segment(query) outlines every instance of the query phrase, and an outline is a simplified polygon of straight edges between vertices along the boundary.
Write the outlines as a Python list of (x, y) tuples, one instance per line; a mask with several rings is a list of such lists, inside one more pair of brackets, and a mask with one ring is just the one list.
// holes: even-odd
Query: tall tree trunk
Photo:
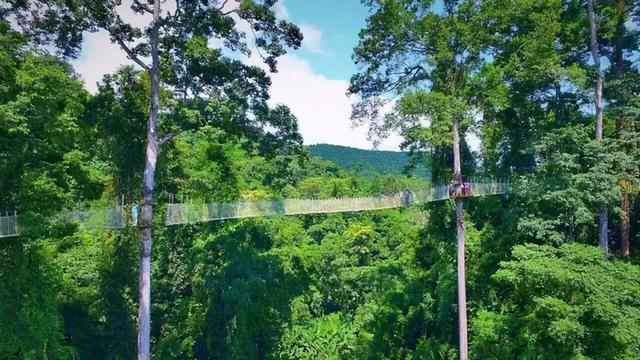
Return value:
[(606, 205), (602, 205), (599, 210), (599, 215), (598, 213), (599, 221), (599, 244), (605, 256), (607, 256), (609, 248), (608, 245), (608, 211)]
[(630, 200), (628, 195), (625, 191), (622, 196), (621, 203), (621, 207), (623, 214), (620, 225), (621, 243), (621, 252), (624, 257), (630, 257), (630, 223), (629, 219), (630, 207)]
[[(595, 105), (596, 119), (596, 132), (595, 137), (597, 141), (601, 141), (603, 136), (603, 110), (602, 99), (603, 73), (601, 67), (599, 48), (597, 37), (594, 9), (594, 0), (587, 0), (587, 6), (590, 30), (590, 47), (596, 73)], [(608, 207), (604, 204), (599, 207), (599, 244), (604, 254), (607, 255), (609, 250), (608, 243)]]
[(159, 58), (158, 49), (160, 1), (156, 0), (153, 4), (153, 21), (150, 41), (152, 65), (150, 69), (151, 87), (151, 94), (150, 111), (147, 129), (147, 143), (142, 192), (143, 197), (140, 227), (139, 291), (138, 332), (138, 360), (150, 360), (151, 301), (151, 261), (152, 241), (153, 207), (156, 165), (159, 146), (157, 131), (157, 126), (159, 111), (159, 94), (160, 90), (159, 75)]
[[(623, 54), (625, 27), (625, 16), (627, 9), (626, 0), (618, 0), (616, 6), (618, 12), (618, 16), (615, 34), (615, 43), (613, 53), (613, 59), (612, 64), (615, 77), (618, 81), (624, 76), (624, 59)], [(626, 187), (621, 197), (620, 203), (622, 214), (619, 226), (619, 230), (621, 243), (621, 252), (624, 257), (630, 257), (630, 223), (629, 219), (630, 211), (630, 201)], [(623, 109), (619, 115), (616, 122), (616, 132), (618, 137), (621, 138), (626, 130), (626, 115)], [(623, 95), (623, 98), (617, 101), (626, 100), (626, 96)]]
[(454, 169), (453, 182), (455, 189), (456, 226), (457, 230), (456, 234), (457, 240), (457, 273), (458, 295), (459, 338), (459, 354), (460, 360), (466, 360), (468, 356), (467, 312), (466, 307), (466, 287), (465, 254), (465, 243), (464, 245), (465, 232), (463, 220), (463, 202), (462, 198), (457, 196), (459, 194), (462, 181), (461, 161), (459, 131), (459, 121), (455, 119), (452, 126), (453, 136)]

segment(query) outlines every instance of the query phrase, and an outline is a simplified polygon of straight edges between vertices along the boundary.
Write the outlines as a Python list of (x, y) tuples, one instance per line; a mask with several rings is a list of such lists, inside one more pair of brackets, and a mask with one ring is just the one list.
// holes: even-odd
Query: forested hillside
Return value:
[(318, 157), (322, 159), (328, 160), (345, 169), (352, 170), (364, 175), (385, 174), (400, 174), (409, 173), (428, 178), (427, 159), (412, 159), (408, 152), (376, 150), (368, 150), (329, 144), (316, 144), (308, 146), (310, 155)]
[[(279, 68), (278, 58), (300, 47), (303, 35), (297, 25), (276, 16), (275, 1), (138, 1), (120, 6), (115, 2), (29, 0), (0, 5), (0, 210), (17, 210), (20, 236), (0, 237), (0, 359), (415, 359), (640, 359), (640, 73), (638, 56), (640, 4), (625, 0), (597, 1), (466, 0), (434, 2), (411, 0), (365, 0), (369, 15), (352, 58), (359, 65), (348, 90), (354, 97), (353, 122), (371, 126), (371, 133), (383, 137), (394, 131), (403, 136), (406, 155), (364, 152), (329, 145), (305, 149), (296, 118), (286, 104), (269, 106), (270, 72)], [(450, 179), (451, 199), (413, 206), (375, 211), (236, 219), (166, 226), (167, 202), (216, 203), (287, 199), (351, 198), (427, 188), (429, 179), (397, 172), (404, 156), (427, 163), (433, 179)], [(82, 36), (101, 28), (135, 62), (103, 77), (91, 95), (68, 60), (83, 53)], [(72, 210), (111, 205), (124, 202), (129, 225), (136, 207), (142, 208), (135, 226), (93, 229), (59, 215)], [(507, 178), (512, 182), (508, 194), (482, 197), (460, 196), (463, 183), (476, 176)], [(118, 14), (124, 8), (154, 20), (142, 32)], [(480, 152), (471, 152), (464, 139), (473, 130), (482, 140)], [(369, 165), (361, 172), (346, 163), (362, 155)], [(262, 68), (241, 60), (258, 50)]]

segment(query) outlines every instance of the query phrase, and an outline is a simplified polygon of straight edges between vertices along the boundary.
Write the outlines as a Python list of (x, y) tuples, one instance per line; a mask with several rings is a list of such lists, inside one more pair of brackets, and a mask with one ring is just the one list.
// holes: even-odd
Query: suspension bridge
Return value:
[[(452, 194), (450, 185), (443, 184), (416, 191), (408, 190), (396, 193), (365, 197), (322, 199), (295, 199), (244, 201), (222, 203), (198, 203), (194, 202), (180, 203), (166, 203), (165, 226), (170, 226), (203, 222), (271, 216), (283, 216), (369, 211), (405, 207), (449, 199), (455, 196), (473, 197), (504, 194), (509, 191), (510, 185), (509, 181), (482, 180), (465, 183), (468, 188), (461, 193)], [(53, 217), (49, 220), (77, 224), (88, 230), (103, 229), (120, 229), (137, 224), (139, 206), (135, 205), (118, 205), (109, 207), (99, 207), (65, 212)], [(21, 227), (17, 211), (0, 213), (0, 237), (13, 237), (21, 235)]]

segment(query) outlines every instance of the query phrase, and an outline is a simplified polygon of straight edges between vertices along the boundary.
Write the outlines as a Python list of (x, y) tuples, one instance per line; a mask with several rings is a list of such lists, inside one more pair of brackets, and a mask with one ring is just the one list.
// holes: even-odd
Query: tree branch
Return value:
[(222, 12), (222, 15), (225, 16), (229, 15), (233, 13), (237, 13), (237, 9), (234, 9), (230, 10), (226, 12)]
[(219, 11), (223, 11), (221, 10), (225, 7), (229, 0), (224, 0), (222, 4), (218, 9)]
[(153, 10), (147, 5), (140, 2), (140, 0), (133, 0), (136, 5), (141, 9), (150, 14), (153, 14)]
[(178, 134), (175, 132), (170, 132), (158, 140), (158, 145), (161, 146), (170, 141)]
[(260, 48), (257, 43), (258, 37), (257, 33), (255, 32), (253, 23), (248, 19), (244, 19), (250, 26), (251, 31), (253, 35), (254, 45), (257, 52), (261, 59), (264, 60), (266, 59), (263, 55), (260, 50)]
[(116, 41), (125, 52), (127, 53), (128, 57), (144, 69), (148, 71), (150, 69), (148, 65), (146, 64), (136, 56), (133, 52), (124, 42), (121, 38), (116, 38)]
[[(150, 69), (149, 65), (145, 64), (126, 44), (122, 38), (122, 37), (117, 35), (115, 29), (111, 27), (107, 29), (113, 41), (114, 39), (122, 49), (123, 49), (130, 59), (143, 68), (144, 70), (149, 71)], [(122, 21), (120, 16), (114, 9), (107, 6), (106, 8), (116, 19), (113, 23), (120, 25)], [(134, 0), (137, 4), (139, 0)]]
[(174, 20), (177, 19), (178, 16), (181, 12), (181, 5), (180, 0), (176, 0), (176, 8), (173, 15)]

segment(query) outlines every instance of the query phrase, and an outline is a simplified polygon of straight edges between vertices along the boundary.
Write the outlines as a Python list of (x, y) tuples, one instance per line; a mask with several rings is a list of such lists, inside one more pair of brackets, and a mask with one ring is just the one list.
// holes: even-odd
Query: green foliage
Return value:
[(478, 358), (511, 358), (518, 356), (527, 359), (541, 358), (548, 359), (588, 358), (593, 359), (627, 359), (638, 358), (640, 339), (640, 305), (638, 301), (640, 290), (640, 269), (637, 265), (605, 260), (597, 247), (574, 244), (559, 247), (531, 245), (515, 246), (513, 253), (513, 260), (502, 263), (501, 268), (492, 277), (502, 287), (503, 301), (492, 311), (479, 311), (473, 323), (472, 332), (479, 334), (473, 337), (473, 346)]
[(78, 358), (127, 359), (134, 355), (135, 321), (133, 317), (136, 307), (136, 244), (133, 232), (117, 235), (81, 232), (65, 238), (55, 244), (55, 258), (54, 263), (63, 275), (61, 287), (58, 296), (60, 300), (60, 311), (64, 321), (65, 335), (69, 344), (75, 347)]
[[(365, 0), (371, 12), (353, 57), (360, 65), (349, 90), (361, 96), (353, 111), (358, 120), (374, 120), (372, 131), (382, 135), (399, 128), (409, 153), (372, 152), (322, 144), (303, 149), (295, 118), (285, 106), (267, 107), (269, 79), (265, 72), (229, 54), (250, 50), (235, 24), (240, 19), (253, 21), (258, 45), (271, 68), (287, 46), (298, 47), (301, 33), (292, 23), (276, 21), (272, 1), (241, 1), (233, 16), (223, 14), (220, 1), (186, 2), (175, 23), (167, 21), (161, 38), (162, 76), (160, 131), (180, 133), (160, 152), (153, 266), (153, 353), (157, 359), (457, 359), (457, 318), (454, 209), (451, 201), (393, 210), (235, 220), (167, 227), (161, 226), (166, 196), (175, 193), (177, 201), (212, 202), (271, 199), (353, 197), (426, 188), (426, 178), (401, 176), (402, 169), (416, 160), (429, 165), (428, 173), (437, 181), (451, 176), (451, 124), (459, 120), (462, 133), (475, 130), (482, 139), (482, 151), (474, 155), (463, 143), (464, 174), (515, 175), (512, 190), (505, 197), (465, 198), (467, 281), (472, 359), (637, 359), (640, 352), (640, 268), (637, 264), (640, 223), (637, 197), (640, 172), (640, 106), (634, 9), (624, 1), (598, 1), (596, 8), (603, 55), (608, 57), (605, 84), (605, 140), (595, 143), (590, 109), (594, 72), (588, 58), (586, 14), (580, 1), (463, 1)], [(96, 95), (89, 95), (67, 63), (30, 46), (53, 41), (64, 55), (76, 55), (82, 31), (108, 27), (114, 40), (140, 40), (135, 55), (148, 52), (143, 33), (122, 23), (108, 11), (116, 2), (54, 1), (41, 12), (24, 12), (44, 1), (16, 1), (0, 6), (0, 16), (14, 16), (28, 31), (22, 35), (0, 20), (0, 207), (17, 205), (22, 221), (34, 225), (19, 238), (0, 239), (0, 359), (131, 359), (135, 354), (138, 228), (87, 231), (72, 225), (45, 221), (62, 209), (90, 200), (104, 204), (120, 193), (138, 199), (150, 86), (147, 74), (126, 66), (102, 79)], [(597, 208), (609, 207), (612, 256), (604, 258), (595, 246)], [(618, 225), (626, 215), (631, 222), (632, 259), (617, 258)], [(383, 118), (380, 106), (398, 94), (393, 111)], [(631, 200), (631, 211), (626, 214), (620, 202), (623, 193)], [(212, 38), (223, 38), (224, 48), (210, 48)]]
[(88, 101), (85, 117), (87, 123), (95, 129), (95, 137), (100, 139), (98, 144), (87, 144), (92, 148), (98, 150), (113, 163), (112, 170), (116, 193), (129, 193), (138, 189), (141, 181), (141, 171), (144, 165), (144, 154), (145, 126), (148, 115), (148, 95), (150, 91), (150, 85), (148, 77), (130, 67), (123, 67), (114, 74), (105, 75), (98, 87), (98, 93)]
[[(369, 123), (371, 133), (379, 137), (385, 137), (395, 130), (403, 137), (402, 149), (409, 149), (411, 155), (420, 158), (428, 153), (433, 162), (440, 160), (437, 155), (452, 144), (454, 125), (464, 144), (465, 133), (473, 122), (473, 107), (479, 96), (472, 92), (475, 77), (482, 63), (486, 34), (482, 25), (479, 5), (474, 1), (444, 1), (441, 11), (433, 11), (433, 1), (398, 0), (388, 1), (362, 1), (371, 11), (366, 28), (359, 33), (360, 42), (354, 50), (354, 62), (361, 64), (359, 72), (351, 78), (349, 93), (359, 95), (361, 100), (353, 106), (352, 119), (355, 124)], [(396, 97), (400, 99), (393, 105), (393, 111), (383, 115), (382, 107)], [(450, 176), (451, 171), (435, 172), (432, 165), (431, 177), (440, 180), (439, 176)], [(444, 168), (451, 168), (449, 163)]]
[(522, 215), (517, 227), (527, 240), (558, 244), (568, 241), (578, 240), (586, 242), (593, 238), (595, 229), (594, 219), (599, 205), (617, 206), (622, 192), (618, 183), (619, 179), (635, 178), (637, 170), (637, 160), (618, 150), (617, 142), (607, 142), (603, 145), (593, 140), (584, 126), (574, 126), (553, 131), (543, 138), (537, 146), (537, 151), (541, 157), (541, 161), (532, 174), (523, 178), (515, 184), (514, 193)]
[(428, 171), (424, 164), (412, 164), (407, 152), (384, 151), (378, 150), (366, 150), (336, 145), (326, 144), (308, 145), (310, 155), (333, 162), (342, 168), (354, 171), (359, 174), (365, 176), (374, 176), (380, 174), (401, 174), (408, 170), (417, 175), (422, 177), (429, 178)]
[(74, 350), (63, 342), (63, 324), (58, 308), (59, 302), (57, 295), (60, 288), (60, 275), (51, 264), (51, 260), (46, 250), (39, 246), (3, 242), (0, 246), (0, 257), (4, 263), (0, 271), (0, 324), (0, 354), (9, 359), (73, 359)]
[(0, 143), (4, 154), (0, 160), (0, 182), (4, 190), (0, 197), (2, 204), (21, 204), (21, 211), (32, 211), (42, 215), (49, 215), (76, 200), (100, 197), (105, 184), (108, 179), (102, 171), (106, 165), (82, 149), (83, 140), (87, 135), (82, 126), (82, 117), (88, 94), (69, 66), (50, 56), (27, 51), (19, 36), (4, 23), (0, 21), (0, 37), (3, 43), (1, 52), (3, 57), (11, 58), (14, 66), (1, 77), (3, 94), (0, 98)]
[(354, 346), (356, 342), (357, 335), (353, 329), (348, 327), (348, 325), (342, 322), (339, 315), (335, 313), (325, 317), (316, 319), (312, 322), (303, 326), (299, 325), (295, 325), (285, 333), (280, 346), (279, 355), (281, 359), (341, 359), (352, 358), (354, 355)]

